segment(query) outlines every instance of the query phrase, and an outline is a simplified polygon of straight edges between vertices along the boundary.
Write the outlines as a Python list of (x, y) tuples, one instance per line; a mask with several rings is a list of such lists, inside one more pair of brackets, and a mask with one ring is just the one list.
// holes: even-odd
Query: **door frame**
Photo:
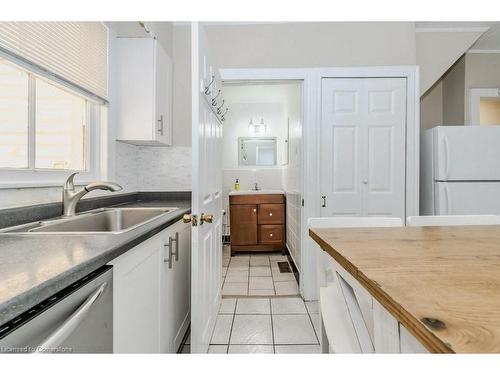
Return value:
[(467, 125), (472, 126), (480, 126), (480, 99), (484, 97), (500, 99), (500, 88), (474, 88), (469, 90), (469, 114), (468, 118)]
[(377, 66), (375, 67), (342, 67), (320, 68), (240, 68), (220, 69), (221, 81), (235, 81), (300, 80), (303, 84), (302, 163), (302, 197), (304, 201), (301, 214), (301, 266), (300, 289), (301, 294), (305, 300), (315, 300), (319, 298), (316, 270), (317, 247), (311, 246), (308, 240), (307, 218), (320, 217), (321, 193), (319, 184), (310, 184), (309, 181), (319, 181), (321, 173), (320, 169), (321, 109), (321, 83), (323, 78), (406, 78), (406, 161), (405, 216), (417, 216), (419, 212), (419, 171), (420, 101), (419, 66)]

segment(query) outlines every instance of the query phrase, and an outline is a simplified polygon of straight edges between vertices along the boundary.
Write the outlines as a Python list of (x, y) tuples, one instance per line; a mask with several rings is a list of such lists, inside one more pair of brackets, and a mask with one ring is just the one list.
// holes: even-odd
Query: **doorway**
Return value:
[(302, 124), (302, 80), (228, 80), (223, 83), (225, 103), (230, 109), (223, 129), (223, 208), (226, 213), (223, 219), (223, 233), (224, 242), (222, 277), (222, 297), (267, 296), (299, 296), (301, 228)]

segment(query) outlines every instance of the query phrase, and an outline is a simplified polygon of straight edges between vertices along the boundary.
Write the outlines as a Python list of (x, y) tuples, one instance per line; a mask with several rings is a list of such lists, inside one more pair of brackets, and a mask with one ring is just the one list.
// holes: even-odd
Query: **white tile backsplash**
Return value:
[(168, 147), (158, 147), (136, 146), (123, 143), (117, 141), (116, 156), (116, 177), (117, 181), (125, 186), (135, 186), (135, 190), (140, 191), (187, 191), (191, 190), (191, 147), (180, 147), (176, 146)]
[(191, 166), (192, 162), (191, 153), (191, 147), (180, 147), (176, 146), (170, 147), (146, 147), (140, 146), (138, 150), (137, 167), (138, 165), (138, 187), (140, 191), (191, 191)]

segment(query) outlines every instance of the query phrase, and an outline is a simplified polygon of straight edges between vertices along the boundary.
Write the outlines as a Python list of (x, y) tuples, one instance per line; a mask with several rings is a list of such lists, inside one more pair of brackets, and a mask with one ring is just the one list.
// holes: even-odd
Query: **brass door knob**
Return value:
[(211, 223), (213, 222), (213, 215), (211, 214), (201, 214), (200, 219), (202, 222)]
[(192, 215), (190, 214), (184, 214), (183, 217), (183, 222), (186, 223), (190, 223), (192, 220)]

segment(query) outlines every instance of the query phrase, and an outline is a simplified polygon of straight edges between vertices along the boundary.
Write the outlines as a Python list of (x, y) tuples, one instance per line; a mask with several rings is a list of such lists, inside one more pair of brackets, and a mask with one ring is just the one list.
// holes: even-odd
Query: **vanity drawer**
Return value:
[(283, 224), (285, 220), (284, 213), (285, 209), (284, 208), (284, 204), (260, 204), (258, 211), (258, 220), (259, 224)]
[(259, 225), (259, 242), (264, 244), (279, 243), (283, 242), (283, 225)]

